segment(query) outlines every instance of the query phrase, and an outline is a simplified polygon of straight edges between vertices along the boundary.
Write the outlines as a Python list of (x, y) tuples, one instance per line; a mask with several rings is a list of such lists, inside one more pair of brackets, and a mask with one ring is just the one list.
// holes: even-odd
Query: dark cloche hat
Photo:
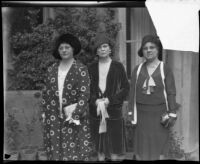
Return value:
[(106, 43), (109, 44), (109, 45), (112, 49), (113, 45), (113, 43), (110, 37), (108, 37), (108, 35), (104, 33), (100, 33), (98, 34), (97, 34), (93, 41), (94, 45), (93, 49), (94, 47), (94, 52), (96, 52), (97, 48), (101, 45)]
[(161, 60), (162, 60), (162, 53), (163, 47), (161, 42), (158, 36), (156, 35), (147, 35), (143, 37), (141, 46), (138, 52), (138, 55), (141, 57), (143, 57), (143, 51), (142, 50), (144, 45), (148, 42), (150, 42), (156, 44), (159, 50), (158, 59)]
[(74, 51), (74, 55), (76, 55), (80, 52), (81, 48), (81, 44), (78, 38), (75, 36), (69, 33), (65, 33), (67, 34), (63, 34), (59, 36), (56, 40), (55, 44), (55, 48), (53, 54), (54, 57), (59, 58), (58, 51), (58, 47), (59, 47), (61, 43), (65, 43), (69, 44), (73, 47)]

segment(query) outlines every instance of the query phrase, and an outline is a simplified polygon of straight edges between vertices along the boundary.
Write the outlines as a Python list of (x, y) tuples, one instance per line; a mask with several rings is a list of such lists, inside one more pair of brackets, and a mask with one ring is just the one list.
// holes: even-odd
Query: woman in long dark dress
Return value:
[[(162, 114), (168, 110), (166, 104), (169, 108), (169, 127), (173, 126), (176, 119), (176, 111), (179, 106), (176, 102), (175, 95), (176, 97), (176, 91), (174, 78), (173, 74), (171, 70), (168, 66), (164, 64), (164, 70), (165, 80), (164, 80), (168, 103), (166, 101), (164, 94), (164, 85), (162, 81), (161, 73), (160, 66), (161, 68), (162, 52), (162, 45), (158, 37), (152, 35), (148, 35), (143, 38), (141, 47), (138, 52), (139, 56), (145, 58), (145, 61), (141, 67), (137, 78), (137, 72), (140, 65), (136, 66), (132, 73), (131, 82), (131, 88), (129, 98), (129, 117), (135, 127), (135, 132), (133, 137), (134, 143), (133, 147), (135, 156), (137, 160), (157, 160), (162, 158), (168, 150), (169, 132), (169, 128), (166, 128), (161, 125), (160, 120)], [(137, 111), (138, 112), (134, 112), (134, 103), (136, 103)]]
[(76, 37), (71, 34), (64, 34), (59, 36), (56, 42), (55, 49), (52, 55), (58, 60), (48, 68), (47, 74), (47, 78), (45, 80), (45, 87), (43, 90), (43, 97), (42, 101), (43, 107), (42, 114), (44, 121), (44, 144), (46, 151), (48, 160), (79, 160), (83, 161), (88, 160), (91, 151), (90, 132), (88, 116), (88, 102), (90, 95), (90, 81), (88, 72), (87, 67), (78, 61), (74, 59), (74, 55), (78, 54), (81, 49), (81, 45), (79, 41)]
[(106, 37), (108, 36), (104, 34), (97, 36), (94, 42), (95, 44), (94, 48), (95, 52), (98, 56), (98, 60), (89, 66), (89, 72), (91, 80), (91, 88), (90, 109), (91, 131), (92, 137), (96, 147), (96, 151), (98, 152), (98, 159), (101, 160), (109, 159), (114, 160), (119, 160), (124, 155), (125, 151), (125, 137), (124, 121), (122, 113), (122, 106), (125, 99), (128, 93), (129, 89), (129, 85), (124, 67), (120, 62), (112, 60), (110, 56), (112, 49), (112, 44), (110, 38)]

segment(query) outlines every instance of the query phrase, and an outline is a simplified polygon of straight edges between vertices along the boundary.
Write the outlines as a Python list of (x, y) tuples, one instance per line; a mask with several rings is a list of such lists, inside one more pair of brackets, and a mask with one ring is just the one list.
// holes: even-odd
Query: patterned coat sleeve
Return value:
[(50, 74), (53, 70), (54, 68), (55, 70), (55, 62), (54, 64), (48, 67), (47, 72), (44, 77), (44, 85), (42, 91), (42, 107), (41, 112), (44, 113), (45, 113), (45, 112), (48, 108), (48, 102), (50, 98)]
[(80, 67), (79, 69), (79, 73), (78, 77), (79, 75), (78, 89), (80, 94), (79, 94), (77, 106), (75, 110), (72, 114), (72, 118), (76, 120), (83, 116), (84, 116), (85, 112), (88, 112), (88, 102), (90, 95), (90, 80), (88, 71), (87, 67), (83, 66), (85, 67)]
[(41, 112), (44, 113), (45, 113), (46, 108), (47, 110), (47, 104), (48, 98), (47, 91), (48, 81), (48, 77), (46, 74), (44, 77), (44, 85), (42, 89), (42, 105)]

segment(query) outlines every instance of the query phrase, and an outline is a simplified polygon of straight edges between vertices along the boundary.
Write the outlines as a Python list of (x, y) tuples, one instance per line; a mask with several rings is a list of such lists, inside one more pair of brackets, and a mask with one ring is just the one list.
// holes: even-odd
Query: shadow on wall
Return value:
[[(37, 152), (37, 154), (43, 150), (43, 146), (42, 131), (43, 130), (41, 122), (40, 105), (41, 95), (40, 91), (6, 91), (4, 115), (4, 154), (7, 154), (8, 156), (4, 158), (9, 158), (12, 153), (12, 158), (16, 152), (20, 152), (21, 156), (25, 156), (22, 154), (26, 154), (29, 149), (29, 153), (30, 155), (30, 150), (35, 151), (31, 153), (33, 154)], [(29, 156), (30, 157), (26, 157), (27, 159), (32, 157)]]

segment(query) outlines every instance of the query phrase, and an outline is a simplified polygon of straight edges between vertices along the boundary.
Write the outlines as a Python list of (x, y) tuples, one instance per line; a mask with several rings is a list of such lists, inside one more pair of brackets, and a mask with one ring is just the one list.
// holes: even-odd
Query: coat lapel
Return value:
[(70, 78), (73, 73), (75, 73), (75, 71), (77, 67), (76, 60), (74, 60), (70, 68), (69, 69), (69, 70), (66, 76), (64, 82), (65, 87), (67, 83), (68, 85), (68, 83), (71, 79)]
[(108, 89), (111, 85), (110, 84), (112, 76), (112, 73), (110, 73), (114, 71), (112, 71), (113, 67), (113, 59), (110, 64), (110, 68), (109, 68), (106, 80), (106, 84), (105, 93), (106, 94)]
[[(49, 87), (50, 92), (49, 96), (50, 98), (55, 100), (55, 102), (58, 102), (54, 108), (58, 108), (59, 106), (59, 99), (58, 95), (59, 97), (58, 90), (58, 68), (59, 62), (55, 62), (55, 63), (52, 67), (51, 66), (52, 70), (49, 76), (50, 80), (53, 79), (55, 79), (55, 83), (51, 83), (50, 81), (50, 83), (48, 87)], [(50, 101), (49, 103), (51, 105), (52, 105)]]
[[(112, 59), (110, 66), (110, 68), (109, 68), (106, 80), (106, 86), (105, 91), (103, 95), (105, 97), (106, 96), (109, 89), (110, 86), (111, 88), (111, 84), (110, 84), (112, 77), (112, 73), (110, 73), (114, 71), (112, 71), (113, 69), (113, 61)], [(98, 89), (102, 95), (101, 89), (99, 87), (99, 66), (97, 63), (97, 73), (98, 71), (97, 76), (97, 83), (98, 81), (97, 85)]]
[[(59, 103), (59, 99), (58, 86), (58, 76), (59, 62), (55, 62), (57, 63), (55, 64), (52, 72), (51, 77), (54, 77), (55, 79), (55, 85), (53, 86), (51, 86), (53, 91), (52, 93), (53, 95), (51, 96), (56, 95), (56, 99)], [(74, 61), (67, 74), (65, 78), (64, 83), (63, 85), (66, 86), (69, 84), (69, 81), (71, 81), (71, 78), (70, 74), (73, 74), (74, 71), (75, 73), (76, 61)], [(62, 97), (65, 98), (66, 98), (66, 94), (64, 93), (68, 92), (68, 88), (66, 87), (65, 88), (64, 86), (63, 91)], [(58, 92), (57, 93), (57, 94), (54, 93)], [(64, 103), (63, 105), (65, 105)]]
[(112, 79), (114, 74), (113, 73), (113, 64), (114, 64), (112, 59), (110, 66), (110, 68), (109, 68), (106, 80), (106, 88), (104, 94), (105, 96), (109, 94), (109, 90), (111, 90), (108, 88), (112, 87), (113, 83), (112, 85)]
[(53, 67), (52, 74), (51, 73), (50, 78), (55, 78), (55, 85), (53, 85), (51, 86), (53, 91), (56, 92), (54, 91), (58, 91), (58, 68), (59, 64), (57, 61)]
[(73, 87), (74, 81), (71, 80), (74, 79), (75, 81), (75, 75), (74, 75), (76, 72), (77, 67), (76, 60), (74, 60), (70, 68), (69, 69), (69, 70), (65, 78), (63, 86), (64, 84), (65, 88), (64, 86), (63, 89), (62, 98), (66, 101), (62, 102), (64, 107), (66, 105), (68, 104), (67, 100), (69, 100), (69, 94), (68, 94)]

